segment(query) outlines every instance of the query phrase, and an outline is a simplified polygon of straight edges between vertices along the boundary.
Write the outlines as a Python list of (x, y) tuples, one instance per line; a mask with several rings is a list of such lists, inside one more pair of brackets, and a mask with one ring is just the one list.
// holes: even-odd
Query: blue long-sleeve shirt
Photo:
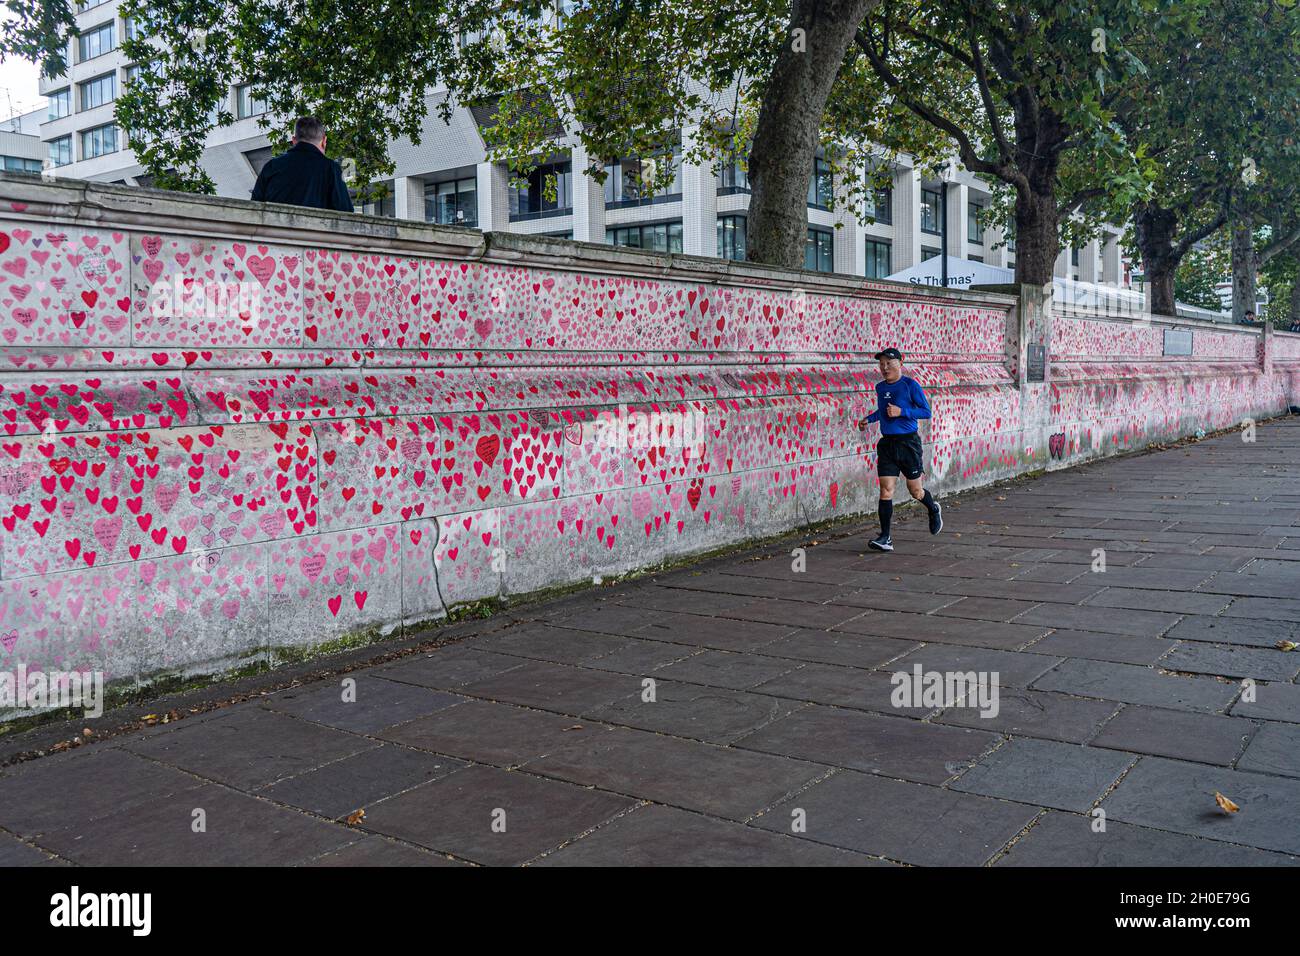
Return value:
[[(879, 422), (882, 435), (897, 435), (913, 433), (918, 430), (918, 420), (931, 418), (931, 408), (921, 387), (915, 380), (903, 375), (896, 383), (881, 381), (875, 385), (879, 408), (867, 416), (866, 421), (870, 423)], [(888, 417), (886, 410), (889, 404), (897, 406), (902, 414), (896, 417)]]

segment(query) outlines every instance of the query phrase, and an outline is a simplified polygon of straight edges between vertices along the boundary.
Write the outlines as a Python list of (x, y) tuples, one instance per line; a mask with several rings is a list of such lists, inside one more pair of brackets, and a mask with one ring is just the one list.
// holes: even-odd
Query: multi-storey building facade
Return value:
[(39, 135), (41, 122), (45, 115), (43, 109), (16, 115), (0, 123), (0, 170), (7, 172), (17, 172), (38, 173), (42, 170), (45, 151)]
[[(520, 189), (503, 165), (488, 161), (479, 128), (492, 120), (490, 110), (458, 108), (446, 124), (431, 107), (418, 145), (404, 139), (389, 144), (395, 170), (385, 199), (364, 208), (367, 212), (478, 228), (548, 235), (698, 255), (744, 258), (749, 188), (740, 163), (700, 164), (682, 161), (697, 131), (687, 126), (660, 156), (606, 159), (607, 180), (603, 185), (581, 172), (591, 163), (578, 139), (557, 129), (554, 152)], [(943, 182), (924, 175), (905, 158), (891, 169), (890, 184), (865, 203), (848, 201), (845, 186), (819, 157), (808, 190), (806, 268), (884, 279), (938, 254), (1014, 268), (1015, 244), (983, 219), (992, 198), (988, 184), (960, 170)], [(40, 81), (50, 109), (40, 134), (55, 175), (146, 186), (151, 184), (114, 122), (113, 102), (135, 71), (118, 46), (134, 27), (119, 11), (120, 0), (86, 0), (76, 13), (81, 35), (71, 42), (68, 75)], [(227, 106), (235, 121), (210, 133), (202, 162), (222, 195), (246, 198), (272, 150), (258, 122), (266, 110), (247, 84), (229, 88)], [(1121, 256), (1119, 228), (1108, 228), (1102, 238), (1060, 253), (1056, 275), (1113, 286), (1128, 286), (1129, 265)], [(651, 188), (657, 163), (673, 162), (672, 184), (664, 189)], [(543, 186), (548, 177), (554, 182), (554, 199)]]

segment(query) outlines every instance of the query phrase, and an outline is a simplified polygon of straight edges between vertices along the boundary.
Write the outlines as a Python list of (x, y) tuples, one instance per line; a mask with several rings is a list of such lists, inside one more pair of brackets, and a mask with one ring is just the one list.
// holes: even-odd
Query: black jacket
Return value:
[(300, 142), (284, 153), (268, 161), (259, 175), (250, 198), (255, 200), (350, 212), (354, 209), (343, 178), (340, 164), (324, 155), (316, 145)]

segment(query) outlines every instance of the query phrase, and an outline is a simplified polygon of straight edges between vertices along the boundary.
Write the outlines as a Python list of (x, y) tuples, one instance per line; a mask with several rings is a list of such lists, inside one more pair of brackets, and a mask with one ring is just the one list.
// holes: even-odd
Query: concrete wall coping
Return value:
[[(379, 252), (482, 261), (506, 265), (523, 264), (560, 270), (656, 278), (750, 288), (782, 289), (892, 301), (906, 300), (969, 307), (1015, 308), (1017, 297), (1001, 293), (936, 290), (904, 283), (760, 265), (706, 257), (646, 252), (601, 244), (505, 232), (489, 232), (404, 220), (78, 180), (45, 181), (34, 174), (0, 173), (0, 198), (11, 204), (5, 215), (48, 222), (52, 218), (91, 227), (169, 232), (212, 237), (256, 238), (265, 242), (283, 242), (353, 250), (360, 246)], [(13, 208), (14, 202), (40, 208)]]

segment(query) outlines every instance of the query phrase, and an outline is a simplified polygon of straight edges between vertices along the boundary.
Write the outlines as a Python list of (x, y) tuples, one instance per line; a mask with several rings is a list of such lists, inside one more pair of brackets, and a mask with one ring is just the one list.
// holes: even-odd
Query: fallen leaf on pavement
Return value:
[(1218, 806), (1227, 813), (1234, 813), (1239, 812), (1240, 807), (1217, 791), (1215, 793), (1215, 799)]
[(351, 826), (357, 826), (363, 821), (366, 815), (366, 810), (363, 808), (355, 811), (346, 818), (347, 824)]

